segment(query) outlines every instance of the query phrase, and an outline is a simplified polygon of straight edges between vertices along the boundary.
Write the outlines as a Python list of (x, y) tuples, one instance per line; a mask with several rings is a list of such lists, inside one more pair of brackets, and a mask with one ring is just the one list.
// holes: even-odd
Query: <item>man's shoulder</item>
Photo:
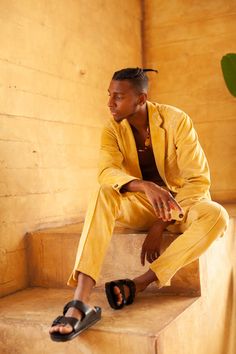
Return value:
[(175, 129), (182, 125), (183, 123), (187, 122), (191, 122), (191, 120), (187, 113), (186, 113), (182, 110), (174, 106), (167, 104), (152, 102), (153, 103), (149, 103), (152, 107), (152, 115), (154, 119), (155, 115), (155, 111), (157, 115), (157, 119), (161, 119), (162, 123), (161, 122), (162, 127), (168, 130), (171, 129)]
[(159, 103), (155, 102), (151, 102), (151, 104), (155, 106), (159, 113), (165, 117), (171, 117), (175, 116), (176, 118), (179, 117), (186, 116), (187, 114), (182, 110), (181, 109), (171, 105), (167, 104)]

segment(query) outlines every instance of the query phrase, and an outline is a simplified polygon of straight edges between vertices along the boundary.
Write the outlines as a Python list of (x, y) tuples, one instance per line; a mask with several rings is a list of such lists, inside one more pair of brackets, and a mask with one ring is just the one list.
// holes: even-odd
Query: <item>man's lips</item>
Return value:
[(112, 110), (110, 110), (111, 114), (113, 115), (117, 115), (117, 112)]

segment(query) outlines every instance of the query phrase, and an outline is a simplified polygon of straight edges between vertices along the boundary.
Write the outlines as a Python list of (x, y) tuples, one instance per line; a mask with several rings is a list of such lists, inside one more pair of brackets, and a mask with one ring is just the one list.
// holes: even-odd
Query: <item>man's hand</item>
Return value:
[(144, 181), (143, 189), (155, 212), (158, 218), (160, 218), (164, 221), (170, 221), (171, 219), (171, 209), (176, 209), (179, 213), (183, 213), (183, 210), (173, 197), (168, 191), (163, 188), (152, 182), (146, 181)]
[(133, 180), (122, 187), (123, 191), (138, 192), (144, 192), (152, 206), (158, 218), (164, 221), (171, 221), (171, 209), (175, 209), (177, 211), (181, 214), (183, 214), (183, 210), (177, 202), (169, 192), (163, 188), (159, 186), (153, 182), (141, 180)]
[(171, 223), (169, 222), (163, 222), (162, 220), (158, 220), (158, 221), (154, 223), (152, 227), (150, 229), (146, 237), (142, 246), (141, 255), (141, 263), (144, 267), (145, 263), (145, 258), (150, 264), (160, 256), (160, 250), (162, 239), (163, 232), (166, 226), (167, 226)]

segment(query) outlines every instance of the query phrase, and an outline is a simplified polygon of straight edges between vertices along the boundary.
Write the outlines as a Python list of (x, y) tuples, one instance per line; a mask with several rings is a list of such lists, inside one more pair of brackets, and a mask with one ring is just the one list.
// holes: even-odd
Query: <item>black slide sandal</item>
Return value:
[[(70, 340), (76, 337), (82, 332), (93, 325), (101, 319), (101, 308), (95, 305), (95, 309), (91, 308), (82, 302), (83, 301), (73, 300), (65, 305), (63, 312), (63, 316), (59, 316), (53, 321), (52, 326), (60, 324), (64, 325), (69, 324), (73, 327), (73, 331), (67, 334), (63, 334), (58, 332), (50, 333), (50, 336), (53, 341), (62, 342)], [(74, 317), (66, 317), (64, 316), (70, 307), (74, 307), (81, 311), (83, 315), (81, 320), (79, 320)]]
[[(109, 303), (112, 308), (118, 310), (118, 309), (122, 309), (125, 305), (129, 305), (133, 303), (135, 296), (136, 288), (135, 284), (132, 280), (128, 279), (118, 279), (120, 280), (116, 280), (109, 282), (105, 283), (105, 289), (107, 298)], [(117, 297), (114, 292), (114, 287), (116, 286), (119, 288), (122, 295), (122, 302), (119, 306), (117, 303)], [(128, 298), (126, 298), (124, 290), (124, 285), (128, 286), (129, 290), (130, 290), (130, 294)]]

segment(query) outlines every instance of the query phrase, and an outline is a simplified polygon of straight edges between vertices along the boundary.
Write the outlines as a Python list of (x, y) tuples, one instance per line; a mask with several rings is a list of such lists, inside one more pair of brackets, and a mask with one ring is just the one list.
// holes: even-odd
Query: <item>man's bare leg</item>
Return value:
[[(150, 264), (155, 258), (159, 257), (162, 240), (163, 232), (166, 226), (172, 222), (164, 222), (158, 219), (152, 226), (149, 230), (147, 235), (143, 244), (141, 255), (141, 262), (144, 266), (146, 257)], [(146, 289), (147, 286), (153, 282), (158, 280), (156, 274), (150, 269), (138, 277), (132, 279), (136, 287), (136, 294)], [(119, 306), (122, 302), (122, 295), (120, 291), (119, 287), (115, 286), (114, 291), (117, 297), (117, 303)], [(143, 254), (144, 245), (152, 244), (152, 248), (154, 248), (154, 255), (150, 254), (147, 251)], [(124, 285), (124, 290), (126, 298), (128, 298), (130, 291), (129, 287), (126, 285)]]
[[(78, 276), (78, 284), (74, 294), (74, 300), (79, 300), (83, 302), (88, 305), (89, 305), (89, 299), (93, 288), (95, 284), (95, 281), (89, 276), (85, 274), (80, 272)], [(65, 326), (61, 325), (57, 325), (50, 328), (49, 333), (60, 332), (58, 333), (66, 334), (72, 332), (72, 327), (68, 324)], [(66, 314), (64, 315), (67, 317), (74, 317), (81, 320), (82, 314), (78, 309), (74, 308), (69, 308)]]
[[(74, 296), (74, 300), (78, 300), (82, 301), (87, 304), (89, 303), (89, 299), (93, 288), (96, 282), (89, 276), (83, 273), (79, 273), (78, 278), (78, 285), (75, 291)], [(155, 273), (150, 269), (140, 276), (132, 280), (135, 282), (136, 288), (136, 293), (143, 291), (150, 283), (157, 280)], [(72, 331), (72, 327), (68, 324), (65, 326), (61, 325), (57, 325), (50, 328), (50, 333), (58, 332), (64, 334), (70, 333)], [(75, 308), (70, 308), (64, 316), (73, 317), (80, 319), (82, 316), (81, 312)], [(119, 305), (122, 301), (122, 296), (118, 287), (115, 287), (114, 290), (117, 295), (117, 302)], [(125, 293), (128, 298), (129, 295), (129, 288), (125, 286)]]

